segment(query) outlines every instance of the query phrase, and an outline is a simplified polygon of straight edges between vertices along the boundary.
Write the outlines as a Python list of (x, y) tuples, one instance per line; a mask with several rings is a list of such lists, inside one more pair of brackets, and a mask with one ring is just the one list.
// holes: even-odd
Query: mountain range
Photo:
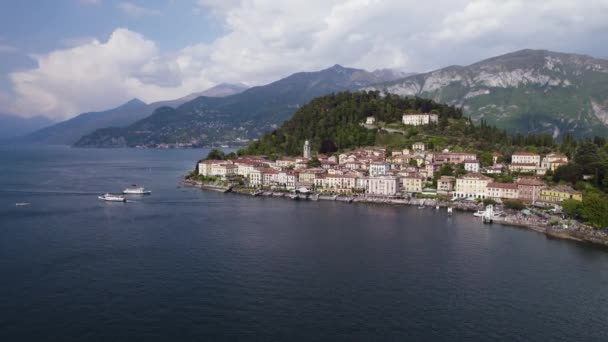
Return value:
[(475, 122), (483, 119), (488, 123), (518, 133), (552, 133), (556, 138), (565, 132), (571, 132), (578, 136), (600, 135), (608, 136), (608, 60), (595, 58), (589, 56), (527, 49), (484, 60), (468, 66), (452, 66), (364, 88), (364, 90), (378, 90), (406, 96), (414, 95), (461, 107)]
[(75, 145), (81, 147), (117, 147), (181, 143), (191, 144), (196, 146), (214, 143), (242, 141), (258, 137), (263, 133), (276, 127), (291, 116), (299, 108), (314, 98), (330, 93), (351, 90), (399, 78), (405, 74), (388, 70), (368, 71), (335, 65), (330, 68), (315, 72), (300, 72), (264, 86), (253, 87), (237, 94), (219, 98), (199, 97), (176, 108), (165, 107), (159, 108), (151, 115), (124, 128), (112, 127), (98, 130), (81, 138)]
[(89, 112), (78, 115), (73, 118), (39, 130), (21, 138), (18, 140), (30, 143), (57, 144), (71, 145), (78, 141), (81, 137), (93, 132), (98, 129), (106, 127), (124, 127), (149, 116), (157, 109), (163, 107), (176, 107), (182, 104), (193, 100), (200, 96), (215, 97), (232, 95), (247, 89), (247, 86), (240, 84), (220, 84), (201, 92), (195, 93), (178, 99), (165, 101), (161, 101), (147, 104), (138, 99), (133, 99), (118, 107), (109, 110), (97, 112)]
[[(357, 90), (386, 92), (406, 96), (417, 96), (464, 108), (465, 114), (478, 122), (482, 120), (514, 133), (552, 133), (556, 138), (569, 131), (579, 136), (597, 135), (608, 136), (608, 60), (583, 55), (526, 49), (491, 58), (466, 66), (451, 66), (420, 74), (406, 74), (387, 69), (370, 72), (337, 65), (317, 72), (300, 72), (266, 85), (253, 87), (241, 92), (230, 88), (226, 93), (216, 89), (215, 95), (227, 95), (222, 97), (199, 93), (175, 101), (161, 102), (148, 105), (135, 101), (106, 112), (88, 113), (30, 135), (34, 141), (74, 144), (83, 147), (119, 147), (182, 143), (196, 146), (214, 144), (232, 144), (257, 138), (266, 132), (274, 130), (299, 108), (314, 98), (336, 92)], [(89, 125), (79, 123), (76, 130), (69, 121), (95, 122)]]

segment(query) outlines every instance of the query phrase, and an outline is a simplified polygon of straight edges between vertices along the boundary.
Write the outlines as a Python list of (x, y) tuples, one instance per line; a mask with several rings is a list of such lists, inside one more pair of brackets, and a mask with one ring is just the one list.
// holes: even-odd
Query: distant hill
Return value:
[(267, 85), (254, 87), (237, 94), (221, 98), (199, 97), (176, 108), (159, 108), (152, 115), (125, 128), (112, 127), (98, 130), (80, 139), (75, 145), (81, 147), (97, 147), (151, 145), (163, 143), (190, 143), (198, 145), (220, 142), (233, 142), (239, 139), (249, 139), (257, 137), (288, 119), (295, 111), (315, 97), (341, 91), (356, 89), (403, 76), (403, 74), (386, 70), (371, 72), (336, 65), (327, 69), (315, 72), (305, 72), (297, 73)]
[(414, 97), (383, 96), (378, 92), (342, 92), (316, 98), (298, 110), (289, 120), (285, 122), (277, 129), (265, 134), (258, 140), (250, 143), (247, 148), (241, 151), (245, 154), (274, 156), (293, 155), (301, 155), (304, 141), (309, 141), (313, 150), (324, 154), (357, 147), (378, 145), (403, 148), (408, 145), (391, 145), (395, 143), (400, 143), (410, 138), (415, 141), (426, 138), (428, 132), (421, 133), (426, 127), (411, 128), (407, 135), (397, 133), (392, 135), (391, 142), (387, 142), (386, 135), (373, 128), (364, 128), (361, 124), (368, 116), (373, 115), (379, 122), (390, 123), (403, 130), (408, 129), (400, 124), (404, 112), (436, 112), (446, 123), (441, 127), (432, 127), (443, 137), (450, 129), (448, 120), (460, 122), (460, 125), (466, 128), (468, 121), (462, 117), (462, 110), (426, 99)]
[(103, 127), (125, 127), (152, 114), (156, 109), (165, 106), (176, 107), (200, 96), (225, 96), (235, 94), (244, 90), (247, 86), (241, 85), (221, 84), (202, 92), (192, 94), (175, 100), (163, 101), (147, 104), (138, 99), (134, 99), (116, 108), (104, 111), (83, 113), (75, 117), (37, 131), (26, 136), (19, 140), (23, 142), (64, 145), (69, 145), (73, 144), (83, 136)]
[(3, 141), (27, 134), (47, 126), (53, 124), (52, 120), (43, 116), (37, 116), (29, 118), (20, 117), (16, 115), (0, 113), (0, 141)]
[(557, 137), (566, 132), (571, 132), (578, 136), (597, 135), (608, 136), (608, 60), (582, 55), (561, 53), (542, 50), (522, 50), (481, 61), (468, 66), (452, 66), (364, 88), (364, 90), (380, 90), (400, 95), (415, 95), (454, 105), (463, 107), (466, 115), (470, 115), (475, 122), (485, 118), (487, 123), (518, 133), (550, 133)]

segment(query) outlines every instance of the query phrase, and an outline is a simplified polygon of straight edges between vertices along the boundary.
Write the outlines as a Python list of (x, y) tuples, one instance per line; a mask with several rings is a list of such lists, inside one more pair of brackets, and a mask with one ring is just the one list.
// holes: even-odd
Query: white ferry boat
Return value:
[(99, 196), (98, 198), (105, 201), (116, 202), (121, 202), (125, 203), (126, 201), (126, 199), (122, 196), (118, 195), (114, 195), (107, 193), (102, 196)]
[(135, 185), (131, 185), (133, 186), (126, 188), (127, 189), (123, 190), (123, 194), (138, 195), (150, 195), (151, 193), (151, 191), (147, 190), (143, 187), (139, 187)]

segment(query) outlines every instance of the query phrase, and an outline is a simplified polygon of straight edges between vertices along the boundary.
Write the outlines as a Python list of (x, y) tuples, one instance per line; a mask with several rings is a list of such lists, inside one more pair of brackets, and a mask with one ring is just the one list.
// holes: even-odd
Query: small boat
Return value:
[(418, 209), (425, 209), (425, 206), (423, 205), (419, 206), (418, 205)]
[(438, 210), (440, 209), (440, 206), (438, 205), (436, 205), (435, 209)]
[(127, 189), (123, 190), (123, 194), (136, 195), (150, 195), (151, 193), (151, 191), (147, 190), (143, 187), (139, 187), (135, 185), (131, 185), (133, 186), (126, 188)]
[(448, 215), (451, 215), (453, 211), (453, 207), (448, 207), (447, 210)]
[(264, 192), (261, 190), (256, 190), (252, 192), (251, 191), (251, 195), (255, 197), (256, 197), (262, 194)]
[(479, 210), (473, 214), (476, 217), (482, 217), (484, 216), (486, 212), (482, 210)]
[(32, 203), (26, 202), (18, 202), (14, 204), (17, 206), (28, 206)]
[(98, 198), (105, 201), (116, 202), (121, 202), (126, 203), (127, 201), (125, 198), (125, 197), (118, 195), (114, 195), (107, 193), (102, 196), (98, 196)]

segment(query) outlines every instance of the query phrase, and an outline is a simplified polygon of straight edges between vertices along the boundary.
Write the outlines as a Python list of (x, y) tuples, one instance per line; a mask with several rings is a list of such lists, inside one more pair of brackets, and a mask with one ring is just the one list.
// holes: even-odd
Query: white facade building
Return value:
[(397, 195), (400, 191), (400, 178), (393, 176), (383, 176), (379, 177), (368, 177), (366, 186), (367, 186), (365, 190), (366, 194), (384, 196), (393, 196)]
[(489, 177), (479, 174), (475, 174), (471, 173), (456, 179), (456, 183), (454, 195), (456, 197), (467, 198), (471, 197), (476, 198), (486, 198), (486, 190), (487, 184), (493, 181), (493, 179)]
[(382, 162), (372, 162), (369, 167), (369, 173), (371, 177), (384, 176), (390, 169), (390, 165), (386, 163)]
[(438, 115), (436, 114), (404, 114), (402, 117), (403, 124), (407, 125), (418, 126), (423, 125), (427, 125), (431, 123), (437, 123), (438, 121)]
[(480, 165), (479, 161), (473, 160), (468, 160), (464, 162), (464, 167), (465, 171), (475, 173), (479, 173), (480, 169)]
[(541, 156), (538, 154), (527, 152), (517, 152), (512, 155), (512, 158), (511, 163), (514, 164), (535, 164), (536, 166), (540, 166), (541, 160)]

